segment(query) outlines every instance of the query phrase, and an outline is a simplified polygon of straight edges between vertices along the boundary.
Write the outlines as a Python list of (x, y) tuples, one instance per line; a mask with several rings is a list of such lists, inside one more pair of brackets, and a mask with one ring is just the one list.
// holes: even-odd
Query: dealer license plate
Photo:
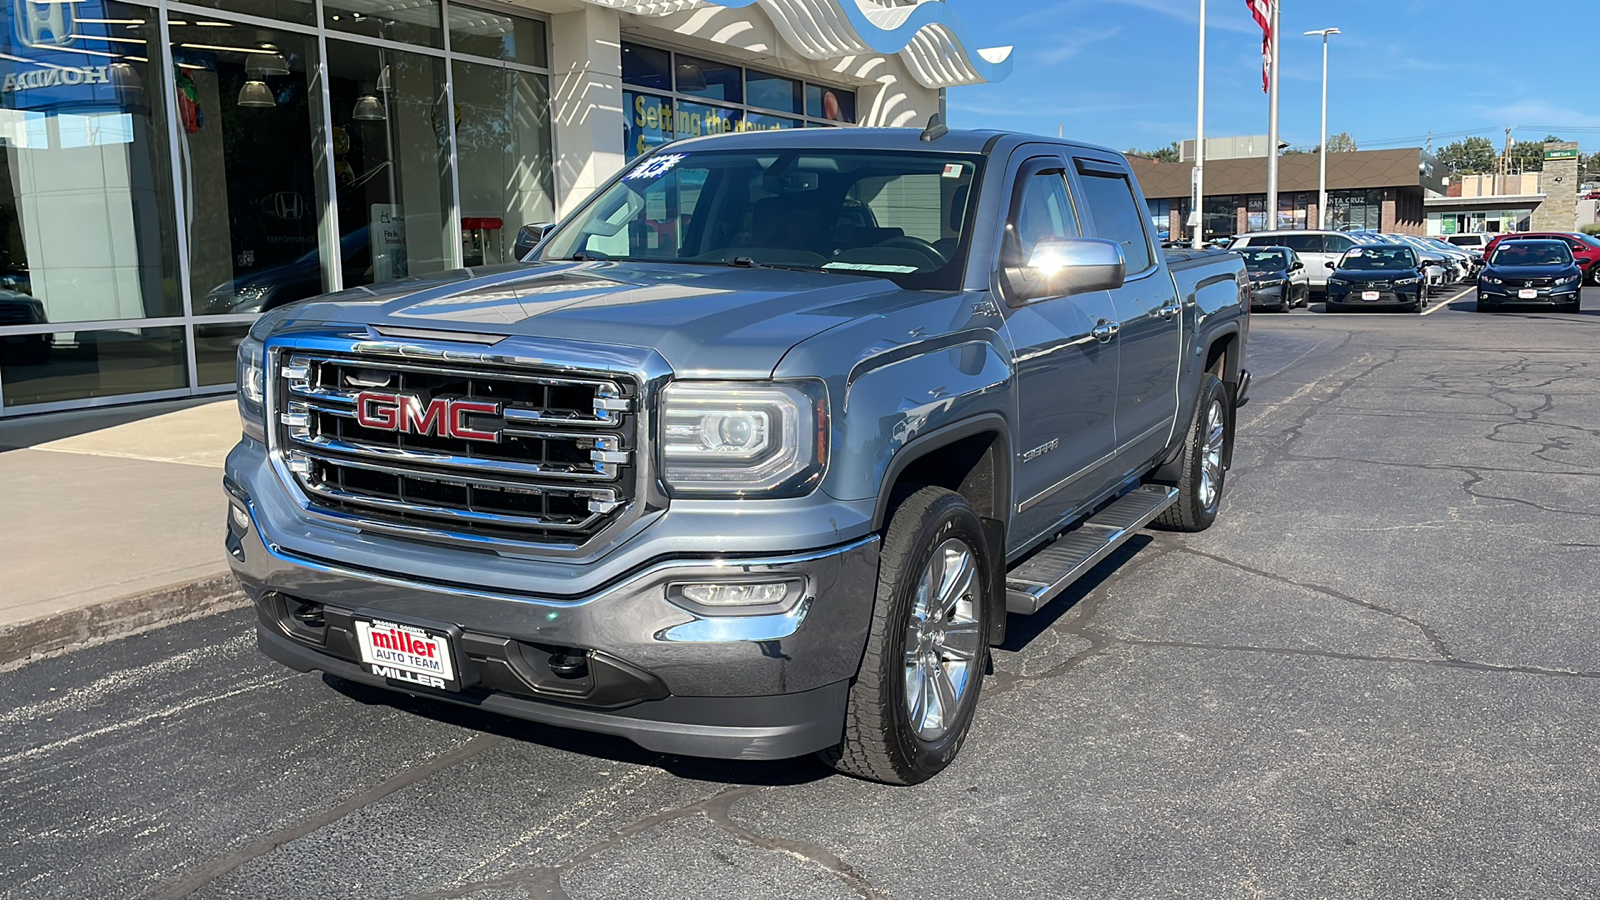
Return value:
[(454, 669), (452, 651), (448, 635), (416, 627), (377, 620), (359, 620), (355, 622), (362, 663), (368, 672), (390, 680), (450, 691), (459, 690), (459, 682)]
[(1521, 289), (1518, 293), (1519, 299), (1537, 299), (1537, 289)]
[(1379, 300), (1381, 295), (1379, 291), (1362, 291), (1362, 299), (1366, 301), (1375, 301)]

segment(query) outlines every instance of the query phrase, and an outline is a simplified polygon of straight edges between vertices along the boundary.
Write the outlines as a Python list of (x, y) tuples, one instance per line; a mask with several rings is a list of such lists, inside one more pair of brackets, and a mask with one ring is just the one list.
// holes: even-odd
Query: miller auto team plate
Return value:
[(388, 679), (443, 690), (456, 691), (459, 687), (453, 667), (449, 636), (415, 627), (376, 620), (357, 620), (355, 624), (362, 661), (370, 673)]

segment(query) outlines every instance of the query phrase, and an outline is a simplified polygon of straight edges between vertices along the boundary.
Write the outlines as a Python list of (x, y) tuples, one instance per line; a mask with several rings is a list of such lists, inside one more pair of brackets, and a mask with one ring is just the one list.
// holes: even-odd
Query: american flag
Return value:
[(1272, 53), (1272, 43), (1275, 39), (1272, 27), (1272, 7), (1275, 0), (1245, 0), (1255, 20), (1263, 32), (1262, 50), (1263, 60), (1263, 93), (1270, 93), (1270, 77)]

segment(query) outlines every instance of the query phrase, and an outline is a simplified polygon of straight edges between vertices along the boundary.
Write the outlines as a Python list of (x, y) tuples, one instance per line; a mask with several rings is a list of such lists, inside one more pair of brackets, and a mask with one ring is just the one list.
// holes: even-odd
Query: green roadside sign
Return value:
[(1543, 159), (1548, 160), (1552, 160), (1575, 159), (1579, 158), (1579, 149), (1559, 149), (1557, 150), (1545, 150)]

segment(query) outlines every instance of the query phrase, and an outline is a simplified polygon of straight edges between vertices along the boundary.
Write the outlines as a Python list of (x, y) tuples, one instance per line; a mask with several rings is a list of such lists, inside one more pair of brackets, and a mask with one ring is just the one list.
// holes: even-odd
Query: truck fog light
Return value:
[(247, 511), (237, 505), (230, 504), (230, 514), (233, 525), (241, 532), (248, 531), (251, 521)]
[(800, 579), (787, 579), (779, 581), (759, 582), (717, 582), (675, 583), (667, 587), (667, 598), (678, 605), (728, 611), (759, 609), (764, 612), (788, 607), (804, 593), (804, 582)]

